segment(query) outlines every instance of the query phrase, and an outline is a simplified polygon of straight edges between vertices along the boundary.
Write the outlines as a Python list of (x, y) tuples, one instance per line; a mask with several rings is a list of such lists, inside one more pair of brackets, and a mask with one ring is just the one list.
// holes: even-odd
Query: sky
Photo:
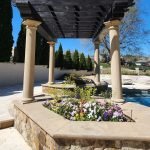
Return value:
[[(94, 51), (93, 43), (92, 42), (90, 38), (90, 40), (86, 39), (58, 39), (57, 43), (56, 44), (56, 50), (57, 50), (60, 43), (62, 43), (63, 49), (66, 50), (72, 50), (72, 51), (76, 49), (82, 52), (86, 55), (93, 55)], [(140, 0), (139, 8), (140, 10), (140, 17), (142, 18), (143, 22), (143, 30), (148, 31), (146, 30), (150, 30), (150, 0)], [(13, 27), (13, 31), (14, 43), (14, 47), (16, 46), (16, 42), (18, 37), (18, 33), (19, 33), (22, 21), (22, 18), (20, 17), (20, 13), (17, 7), (13, 7), (13, 21), (12, 19)], [(146, 56), (150, 56), (150, 44), (144, 45), (146, 44), (141, 44), (141, 48), (143, 52)], [(149, 34), (149, 38), (150, 40), (150, 36)]]

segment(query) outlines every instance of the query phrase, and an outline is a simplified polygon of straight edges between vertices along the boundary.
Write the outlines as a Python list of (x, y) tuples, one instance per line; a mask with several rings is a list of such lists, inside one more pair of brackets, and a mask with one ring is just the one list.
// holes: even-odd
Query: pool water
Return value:
[(132, 102), (144, 105), (150, 107), (150, 95), (148, 96), (134, 97), (128, 97), (124, 98), (126, 99), (126, 102)]

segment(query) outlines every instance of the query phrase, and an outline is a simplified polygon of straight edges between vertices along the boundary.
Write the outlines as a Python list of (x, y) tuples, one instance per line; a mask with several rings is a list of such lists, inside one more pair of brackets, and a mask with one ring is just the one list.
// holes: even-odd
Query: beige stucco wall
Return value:
[[(0, 63), (0, 86), (5, 86), (9, 85), (22, 84), (23, 80), (24, 66), (24, 64), (20, 63), (15, 64), (9, 63)], [(48, 80), (48, 68), (45, 66), (35, 66), (35, 80), (36, 82), (40, 81), (44, 81), (47, 82)], [(92, 73), (90, 72), (84, 71), (68, 70), (61, 70), (57, 68), (55, 68), (55, 79), (56, 79), (66, 73), (74, 73), (82, 75), (87, 75)]]

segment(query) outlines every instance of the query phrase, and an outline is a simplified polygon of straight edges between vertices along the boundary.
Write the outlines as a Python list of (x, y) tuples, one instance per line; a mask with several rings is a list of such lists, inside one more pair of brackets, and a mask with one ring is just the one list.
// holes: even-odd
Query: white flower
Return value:
[(86, 112), (87, 112), (87, 109), (84, 108), (83, 111)]
[(101, 116), (99, 116), (99, 118), (97, 120), (98, 122), (101, 121)]
[(85, 103), (84, 106), (86, 108), (90, 107), (90, 104), (89, 103)]
[(94, 114), (96, 114), (96, 105), (94, 108)]
[(95, 106), (96, 104), (97, 103), (92, 103), (92, 106)]

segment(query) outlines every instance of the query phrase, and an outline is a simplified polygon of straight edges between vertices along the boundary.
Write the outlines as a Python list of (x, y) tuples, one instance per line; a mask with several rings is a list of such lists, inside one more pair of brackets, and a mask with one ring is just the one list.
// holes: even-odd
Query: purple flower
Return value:
[(109, 115), (108, 111), (105, 111), (103, 115), (103, 117), (104, 121), (108, 121), (109, 119)]
[(111, 118), (113, 114), (113, 111), (110, 109), (108, 110), (108, 114)]
[(124, 115), (122, 114), (124, 113), (120, 112), (115, 111), (113, 114), (114, 119), (115, 118), (122, 117)]

